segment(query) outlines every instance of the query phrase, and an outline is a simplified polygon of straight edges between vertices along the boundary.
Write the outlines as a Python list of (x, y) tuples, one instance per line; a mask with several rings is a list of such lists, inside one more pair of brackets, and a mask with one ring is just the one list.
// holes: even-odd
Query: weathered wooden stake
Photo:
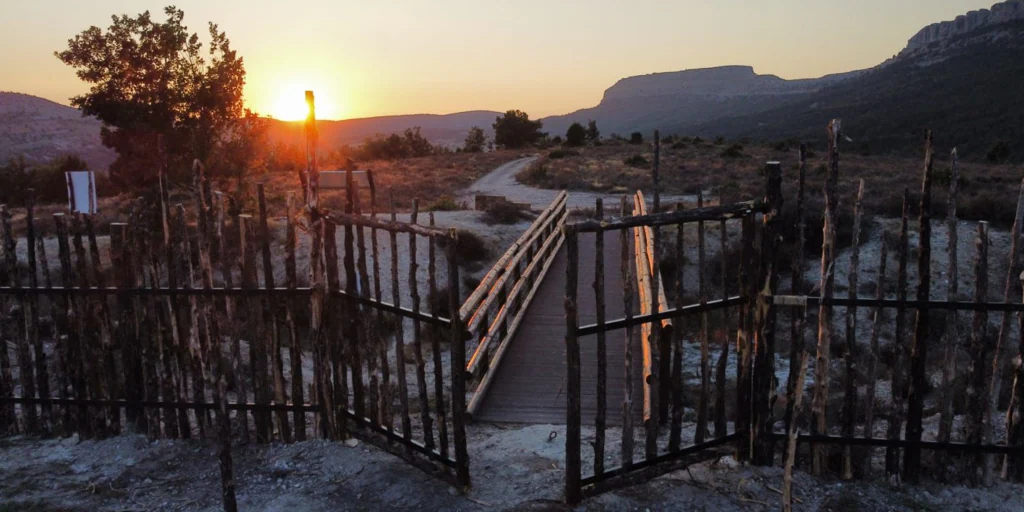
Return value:
[[(633, 409), (634, 381), (633, 366), (633, 350), (634, 330), (631, 325), (625, 329), (624, 352), (624, 397), (622, 405), (622, 415), (623, 423), (621, 445), (621, 458), (623, 467), (630, 467), (633, 463), (634, 458)], [(620, 234), (621, 257), (620, 270), (622, 274), (623, 286), (624, 315), (628, 322), (632, 318), (634, 281), (630, 262), (631, 250), (629, 240), (628, 229), (621, 229)], [(622, 196), (620, 214), (624, 218), (630, 215), (626, 205), (626, 197)]]
[(566, 466), (565, 495), (567, 503), (574, 504), (579, 502), (581, 498), (581, 424), (580, 379), (581, 378), (579, 341), (576, 332), (578, 325), (577, 294), (578, 272), (578, 243), (577, 234), (567, 225), (562, 229), (565, 236), (568, 260), (566, 278), (565, 300), (566, 322), (567, 386)]
[[(988, 312), (982, 308), (974, 312), (971, 329), (970, 349), (971, 357), (968, 370), (967, 403), (967, 417), (965, 428), (966, 443), (979, 445), (985, 442), (986, 424), (988, 418), (986, 412), (988, 406), (984, 395), (987, 390), (988, 355), (991, 351), (987, 338)], [(976, 248), (974, 301), (987, 301), (988, 289), (988, 223), (983, 221), (978, 224), (978, 233), (975, 243)], [(979, 454), (973, 457), (969, 481), (975, 484), (980, 482), (979, 475), (984, 464), (984, 456)]]
[[(845, 362), (843, 420), (842, 435), (850, 438), (854, 437), (854, 428), (856, 409), (858, 402), (856, 382), (856, 375), (858, 362), (857, 335), (857, 306), (846, 307)], [(860, 255), (860, 241), (863, 210), (862, 206), (864, 190), (864, 180), (860, 179), (854, 209), (853, 236), (848, 274), (848, 296), (852, 301), (858, 297), (858, 279)], [(842, 478), (848, 480), (853, 478), (853, 466), (850, 445), (843, 445), (843, 461)]]
[[(900, 235), (898, 253), (897, 298), (901, 305), (896, 311), (895, 333), (893, 339), (893, 358), (891, 368), (892, 375), (891, 382), (891, 409), (889, 416), (887, 438), (894, 441), (899, 439), (904, 417), (904, 399), (906, 387), (906, 380), (903, 374), (906, 361), (905, 334), (905, 317), (906, 307), (902, 305), (907, 299), (907, 283), (909, 248), (909, 191), (904, 189)], [(889, 446), (886, 451), (886, 472), (890, 485), (898, 486), (901, 481), (899, 455), (899, 447)]]
[[(594, 445), (594, 475), (604, 474), (605, 443), (606, 437), (607, 381), (607, 357), (606, 334), (603, 329), (606, 310), (604, 288), (604, 231), (598, 231), (595, 235), (595, 270), (593, 286), (596, 303), (596, 321), (600, 329), (597, 335), (597, 411), (595, 419), (596, 431)], [(603, 203), (602, 198), (597, 198), (595, 205), (595, 217), (600, 220), (604, 218)]]

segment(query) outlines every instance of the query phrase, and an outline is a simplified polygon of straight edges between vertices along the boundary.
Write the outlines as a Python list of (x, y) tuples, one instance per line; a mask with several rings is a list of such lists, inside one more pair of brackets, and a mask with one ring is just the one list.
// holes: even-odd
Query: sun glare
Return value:
[(339, 119), (342, 114), (340, 107), (333, 101), (333, 97), (328, 90), (312, 88), (291, 87), (280, 90), (271, 108), (269, 114), (277, 119), (287, 121), (298, 121), (307, 119), (308, 109), (305, 100), (305, 90), (314, 90), (316, 103), (316, 114), (318, 119)]

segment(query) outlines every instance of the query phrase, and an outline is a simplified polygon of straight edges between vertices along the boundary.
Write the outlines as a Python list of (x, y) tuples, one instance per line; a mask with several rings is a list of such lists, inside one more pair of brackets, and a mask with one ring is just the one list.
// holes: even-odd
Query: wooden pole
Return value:
[[(1002, 316), (997, 340), (993, 349), (988, 397), (989, 404), (986, 413), (987, 418), (983, 426), (983, 443), (988, 443), (994, 438), (992, 421), (998, 414), (998, 408), (1001, 391), (1003, 373), (1006, 367), (1006, 361), (1002, 355), (1003, 347), (1007, 344), (1010, 333), (1010, 327), (1011, 313), (1005, 311)], [(1010, 303), (1014, 294), (1013, 289), (1023, 266), (1021, 259), (1021, 248), (1024, 243), (1022, 239), (1024, 235), (1024, 181), (1022, 181), (1016, 212), (1015, 221), (1011, 231), (1011, 245), (1003, 298), (1005, 302)], [(984, 461), (984, 472), (983, 481), (986, 486), (992, 486), (994, 462), (994, 458), (989, 454)], [(1017, 335), (1024, 337), (1024, 332)]]
[(314, 210), (310, 210), (311, 229), (310, 284), (313, 291), (310, 297), (310, 309), (311, 347), (314, 359), (314, 389), (312, 394), (319, 409), (314, 417), (316, 430), (322, 438), (336, 439), (338, 435), (334, 423), (334, 410), (333, 387), (330, 382), (330, 360), (328, 355), (325, 320), (326, 296), (328, 292), (324, 261), (325, 222)]
[[(597, 411), (595, 419), (594, 464), (594, 475), (600, 475), (604, 473), (604, 467), (606, 432), (607, 388), (607, 357), (606, 334), (602, 328), (597, 335)], [(600, 231), (595, 234), (595, 269), (593, 287), (596, 303), (596, 317), (597, 325), (604, 327), (606, 310), (605, 299), (604, 260), (604, 232)], [(597, 219), (603, 219), (604, 215), (602, 198), (597, 198), (595, 205), (595, 215)]]
[[(1022, 404), (1022, 398), (1024, 398), (1024, 336), (1019, 335), (1017, 354), (1013, 357), (1013, 371), (1014, 377), (1011, 392), (1011, 396), (1006, 413), (1007, 437), (1007, 445), (1020, 449), (1024, 447), (1024, 414)], [(1014, 455), (1008, 454), (1004, 456), (1002, 474), (1004, 480), (1020, 481), (1024, 476), (1024, 456), (1019, 453)], [(1024, 333), (1024, 315), (1018, 313), (1018, 333)], [(1022, 287), (1024, 287), (1024, 271), (1020, 275)]]
[[(282, 345), (277, 308), (271, 299), (266, 299), (263, 305), (265, 322), (269, 322), (270, 328), (268, 339), (270, 343), (267, 348), (269, 352), (270, 376), (272, 380), (274, 400), (277, 404), (286, 404), (288, 400), (285, 385), (283, 362), (281, 354)], [(268, 218), (264, 184), (260, 182), (257, 186), (262, 256), (264, 279), (264, 289), (276, 289), (271, 249), (271, 236), (268, 224)], [(291, 428), (289, 424), (287, 411), (279, 410), (276, 415), (278, 430), (283, 441), (287, 443), (292, 442)]]
[[(835, 272), (834, 268), (837, 210), (836, 192), (839, 166), (839, 155), (838, 144), (841, 132), (840, 122), (837, 118), (828, 125), (828, 155), (829, 165), (824, 188), (825, 203), (821, 265), (821, 298), (830, 298), (833, 293)], [(815, 387), (812, 406), (815, 419), (812, 432), (817, 435), (827, 434), (827, 407), (830, 375), (832, 322), (832, 308), (823, 303), (819, 308), (818, 329), (818, 342), (815, 369)], [(827, 453), (825, 445), (814, 445), (811, 471), (818, 477), (825, 471)]]
[[(967, 406), (967, 417), (965, 423), (965, 437), (967, 443), (979, 445), (984, 442), (987, 403), (984, 396), (987, 386), (987, 357), (991, 350), (987, 346), (986, 332), (988, 325), (988, 312), (982, 308), (974, 312), (971, 329), (970, 352), (972, 356), (968, 367)], [(978, 224), (978, 234), (976, 239), (975, 284), (974, 297), (975, 301), (983, 301), (987, 299), (988, 291), (988, 223), (983, 221)], [(980, 482), (979, 474), (984, 464), (984, 456), (976, 455), (972, 461), (969, 481), (976, 484)]]
[[(951, 439), (953, 416), (953, 401), (956, 394), (956, 387), (952, 380), (957, 371), (957, 346), (960, 334), (957, 322), (957, 311), (950, 308), (947, 312), (944, 351), (944, 359), (942, 367), (942, 393), (940, 405), (940, 419), (938, 441), (946, 443)], [(960, 173), (956, 148), (951, 153), (952, 162), (947, 207), (948, 242), (947, 247), (947, 267), (948, 277), (947, 300), (952, 303), (958, 300), (958, 260), (957, 207)], [(937, 455), (939, 468), (947, 468), (948, 455), (940, 451)]]
[[(622, 405), (622, 416), (623, 422), (621, 446), (621, 458), (623, 467), (630, 467), (633, 463), (633, 445), (634, 441), (633, 426), (633, 354), (634, 329), (631, 325), (626, 328), (624, 344), (624, 397)], [(628, 229), (620, 229), (621, 258), (620, 263), (620, 270), (622, 274), (623, 286), (624, 315), (627, 321), (632, 319), (634, 282), (630, 260), (631, 251), (628, 234)], [(620, 215), (625, 219), (629, 214), (626, 204), (626, 198), (624, 195), (621, 200)]]
[[(671, 381), (673, 386), (672, 395), (672, 414), (670, 436), (668, 449), (670, 453), (679, 450), (682, 442), (681, 435), (682, 422), (684, 413), (682, 368), (683, 360), (683, 323), (675, 325), (672, 333), (673, 343), (673, 354)], [(676, 225), (676, 306), (681, 306), (685, 296), (685, 224), (681, 223)], [(681, 202), (676, 205), (676, 211), (681, 211), (684, 207)], [(678, 318), (676, 322), (682, 322), (683, 318)], [(721, 400), (724, 402), (724, 395)]]
[[(865, 395), (865, 417), (863, 437), (868, 438), (874, 438), (874, 420), (877, 378), (877, 366), (879, 358), (879, 340), (881, 329), (885, 316), (885, 310), (880, 307), (875, 307), (873, 313), (872, 326), (866, 372), (867, 388)], [(878, 270), (876, 285), (875, 299), (880, 301), (885, 297), (887, 257), (887, 244), (883, 242), (880, 247)], [(866, 473), (870, 473), (871, 450), (864, 450), (865, 458), (862, 464)]]
[[(914, 442), (921, 440), (923, 430), (922, 421), (927, 379), (926, 373), (929, 325), (927, 308), (919, 308), (916, 313), (915, 331), (910, 362), (911, 380), (908, 396), (908, 408), (906, 434), (906, 440)], [(919, 301), (929, 301), (931, 278), (931, 185), (933, 165), (932, 134), (928, 129), (925, 136), (925, 164), (919, 214), (918, 286), (917, 297)], [(910, 443), (904, 452), (904, 474), (909, 482), (918, 482), (921, 470), (920, 447)]]
[(801, 355), (800, 369), (797, 375), (797, 384), (790, 394), (793, 404), (792, 410), (794, 415), (789, 424), (786, 457), (785, 456), (782, 500), (784, 512), (791, 512), (793, 498), (792, 494), (793, 480), (792, 476), (796, 457), (796, 452), (799, 428), (799, 423), (798, 419), (803, 398), (808, 358), (808, 353), (804, 351)]
[[(576, 333), (578, 326), (577, 293), (578, 273), (578, 244), (577, 235), (567, 225), (563, 230), (566, 241), (568, 261), (567, 265), (565, 297), (566, 325), (567, 383), (566, 471), (565, 496), (567, 503), (574, 504), (581, 500), (581, 425), (580, 382), (581, 376), (579, 343)], [(657, 428), (657, 422), (652, 422)]]
[[(36, 393), (36, 386), (31, 349), (31, 340), (24, 336), (20, 335), (20, 328), (16, 327), (13, 320), (3, 322), (11, 329), (16, 341), (16, 357), (18, 362), (19, 376), (21, 387), (21, 396), (25, 397), (34, 398)], [(6, 286), (21, 287), (20, 272), (18, 265), (16, 239), (13, 234), (10, 222), (11, 215), (6, 205), (0, 205), (0, 228), (2, 228), (2, 239), (7, 278)], [(38, 413), (35, 405), (23, 404), (22, 413), (24, 417), (25, 430), (29, 433), (35, 433), (40, 432), (40, 427)], [(4, 310), (3, 316), (7, 317), (10, 308), (5, 298), (3, 306)], [(23, 312), (30, 315), (30, 312), (23, 307)], [(3, 347), (6, 351), (6, 339)]]
[[(399, 319), (398, 325), (395, 336), (395, 354), (396, 366), (395, 371), (399, 386), (400, 407), (402, 431), (405, 441), (410, 440), (412, 435), (411, 419), (409, 415), (409, 406), (408, 389), (406, 379), (406, 369), (404, 337), (404, 320)], [(397, 235), (395, 231), (389, 231), (391, 259), (392, 302), (397, 307), (401, 307), (401, 292), (399, 286), (398, 268), (399, 264), (398, 256)], [(390, 193), (391, 222), (397, 222), (397, 217), (393, 193)], [(462, 369), (452, 362), (452, 369)], [(453, 402), (453, 416), (455, 412), (455, 406)], [(453, 371), (453, 382), (455, 376)]]
[[(345, 327), (345, 341), (348, 352), (347, 357), (347, 362), (350, 366), (352, 379), (353, 411), (358, 419), (366, 417), (364, 387), (362, 365), (362, 349), (360, 345), (359, 312), (358, 304), (353, 301), (345, 301), (345, 308), (346, 316), (343, 320)], [(355, 254), (353, 224), (344, 222), (344, 247), (345, 253), (343, 259), (346, 282), (346, 291), (351, 296), (357, 296), (357, 274), (355, 266)], [(353, 169), (349, 168), (346, 173), (346, 202), (345, 213), (353, 216), (356, 191), (353, 173)]]
[(448, 237), (450, 241), (447, 245), (449, 309), (452, 313), (450, 334), (452, 388), (452, 413), (457, 485), (466, 490), (470, 485), (469, 459), (465, 426), (467, 420), (466, 409), (466, 379), (465, 375), (466, 359), (462, 322), (458, 315), (460, 301), (459, 278), (459, 269), (457, 261), (457, 249), (458, 237), (456, 229), (450, 228)]
[[(39, 332), (39, 321), (40, 305), (37, 297), (32, 297), (25, 301), (25, 330), (32, 346), (35, 365), (36, 388), (41, 399), (50, 399), (50, 385), (47, 358)], [(26, 195), (26, 244), (28, 263), (29, 287), (36, 289), (39, 285), (37, 275), (37, 256), (36, 251), (37, 241), (42, 248), (42, 238), (37, 239), (34, 220), (35, 190), (30, 188)], [(52, 433), (53, 417), (51, 405), (45, 402), (40, 406), (41, 414), (41, 425), (44, 434)], [(104, 286), (103, 277), (99, 272), (98, 251), (94, 257), (99, 285)], [(105, 320), (110, 316), (103, 301), (103, 328), (107, 329), (110, 325)], [(95, 249), (95, 237), (92, 233), (92, 224), (89, 220), (90, 242)], [(50, 282), (47, 262), (43, 262), (46, 283)], [(111, 411), (112, 415), (120, 414), (116, 408)], [(109, 343), (109, 330), (105, 339)], [(45, 260), (45, 251), (41, 255)]]
[[(899, 440), (905, 412), (903, 401), (904, 393), (906, 386), (903, 367), (905, 363), (906, 351), (904, 346), (905, 326), (905, 306), (897, 308), (893, 342), (894, 352), (892, 368), (891, 403), (887, 434), (889, 440)], [(908, 229), (909, 209), (909, 190), (904, 190), (898, 257), (897, 300), (901, 303), (905, 302), (907, 298), (908, 247), (909, 239)], [(886, 471), (890, 485), (897, 486), (901, 483), (899, 456), (899, 448), (890, 446), (886, 451)]]
[[(743, 216), (741, 235), (742, 239), (741, 262), (739, 276), (741, 293), (745, 299), (740, 308), (737, 335), (737, 398), (736, 403), (737, 411), (735, 431), (750, 433), (752, 416), (752, 388), (753, 382), (752, 369), (753, 355), (752, 346), (753, 330), (752, 313), (756, 291), (756, 275), (751, 275), (757, 263), (754, 254), (755, 232), (754, 215)], [(736, 459), (744, 462), (749, 461), (751, 453), (750, 438), (748, 434), (737, 446)]]
[[(291, 385), (291, 398), (293, 404), (304, 404), (303, 350), (296, 323), (293, 300), (286, 303), (286, 315), (285, 320), (290, 341), (289, 354)], [(297, 288), (296, 251), (296, 230), (294, 218), (295, 212), (295, 192), (289, 192), (287, 200), (285, 254), (286, 288), (293, 290)], [(306, 440), (306, 414), (301, 411), (293, 411), (294, 433), (296, 441), (301, 442)]]
[[(328, 336), (324, 338), (324, 355), (328, 370), (325, 375), (333, 374), (333, 381), (327, 377), (333, 398), (333, 406), (330, 410), (335, 439), (344, 439), (348, 437), (347, 413), (349, 406), (348, 367), (347, 363), (350, 347), (349, 339), (350, 327), (347, 321), (350, 307), (336, 299), (332, 298), (326, 301), (326, 310), (328, 315), (326, 322)], [(324, 250), (327, 290), (332, 293), (340, 290), (341, 285), (338, 261), (336, 224), (328, 219), (324, 219)]]
[[(723, 333), (719, 357), (716, 365), (715, 374), (714, 437), (720, 438), (728, 434), (726, 410), (727, 364), (729, 354), (730, 336), (731, 331), (729, 310), (722, 310)], [(721, 271), (722, 275), (722, 300), (729, 299), (728, 286), (728, 280), (729, 262), (727, 256), (727, 244), (728, 238), (727, 221), (721, 220), (719, 227)], [(720, 205), (725, 203), (720, 197)]]
[[(377, 359), (381, 343), (377, 329), (378, 323), (371, 319), (367, 308), (360, 308), (364, 313), (359, 316), (361, 344), (367, 350), (365, 359), (369, 376), (369, 383), (367, 392), (369, 407), (368, 417), (372, 425), (377, 425), (379, 421), (379, 397), (380, 381)], [(357, 258), (356, 264), (360, 286), (358, 291), (360, 297), (371, 298), (370, 280), (367, 263), (364, 227), (360, 225), (355, 227)], [(354, 204), (354, 215), (363, 216), (360, 195), (357, 191), (353, 194)]]
[(772, 433), (773, 419), (772, 407), (775, 397), (775, 330), (777, 317), (775, 306), (765, 299), (778, 289), (779, 276), (777, 254), (779, 242), (778, 221), (783, 202), (781, 187), (782, 179), (782, 170), (779, 162), (767, 162), (765, 169), (766, 180), (765, 193), (767, 209), (763, 216), (761, 251), (759, 255), (759, 272), (754, 334), (755, 360), (753, 399), (754, 421), (751, 435), (754, 448), (753, 460), (756, 464), (772, 465), (774, 456)]
[[(846, 308), (846, 334), (845, 338), (846, 348), (845, 360), (843, 422), (842, 435), (849, 438), (854, 437), (854, 422), (858, 403), (856, 379), (858, 351), (856, 347), (857, 339), (857, 307)], [(848, 282), (848, 297), (855, 300), (858, 295), (858, 279), (860, 255), (860, 243), (862, 216), (863, 212), (862, 207), (864, 188), (863, 178), (859, 183), (854, 209), (853, 237), (849, 267)], [(843, 445), (843, 461), (842, 478), (848, 480), (853, 479), (853, 469), (851, 449), (849, 445)]]
[[(449, 444), (446, 407), (445, 402), (443, 365), (439, 329), (432, 327), (431, 344), (433, 354), (435, 395), (436, 403), (436, 418), (439, 434), (440, 455), (448, 458)], [(430, 296), (438, 300), (438, 295), (436, 271), (436, 244), (431, 240), (428, 244), (428, 287)], [(379, 278), (375, 276), (375, 289), (379, 302), (380, 292)], [(434, 212), (429, 212), (429, 227), (435, 227)], [(433, 317), (438, 317), (438, 311), (432, 307), (431, 312)], [(384, 362), (384, 368), (387, 368), (386, 351), (385, 345)], [(374, 257), (376, 262), (376, 248), (374, 248)], [(388, 380), (384, 380), (385, 384), (389, 384)]]
[[(799, 148), (798, 185), (796, 210), (798, 238), (796, 244), (796, 257), (792, 258), (791, 265), (791, 293), (798, 295), (803, 294), (803, 273), (805, 269), (805, 236), (806, 230), (804, 197), (805, 193), (806, 169), (806, 145), (801, 143)], [(797, 375), (793, 370), (799, 363), (805, 350), (806, 324), (806, 307), (799, 310), (791, 310), (791, 342), (789, 365), (790, 370), (787, 385), (787, 396), (794, 397), (794, 386), (805, 384), (796, 380)], [(785, 421), (787, 433), (792, 422), (794, 404), (792, 398), (786, 403)]]
[[(700, 361), (700, 370), (701, 386), (697, 417), (697, 422), (694, 443), (703, 443), (706, 437), (709, 412), (709, 401), (711, 397), (710, 350), (708, 331), (708, 312), (702, 311), (700, 319), (700, 326), (699, 337), (701, 354)], [(697, 223), (698, 237), (698, 288), (701, 308), (706, 307), (707, 303), (706, 276), (705, 224), (701, 220)], [(703, 191), (698, 187), (697, 198), (697, 207), (701, 209), (704, 205)]]
[[(425, 378), (425, 362), (423, 356), (423, 351), (420, 321), (413, 319), (413, 343), (415, 372), (419, 394), (420, 417), (425, 444), (429, 449), (433, 449), (434, 444), (429, 403), (428, 390)], [(409, 235), (409, 252), (410, 262), (408, 274), (408, 284), (410, 292), (412, 311), (416, 314), (420, 314), (420, 297), (417, 276), (419, 265), (418, 266), (417, 235)], [(418, 224), (418, 199), (413, 199), (410, 224)]]

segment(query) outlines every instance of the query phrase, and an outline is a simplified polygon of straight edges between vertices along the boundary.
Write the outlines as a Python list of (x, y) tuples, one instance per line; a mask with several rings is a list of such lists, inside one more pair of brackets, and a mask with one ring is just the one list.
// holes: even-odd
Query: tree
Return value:
[(600, 132), (598, 129), (597, 124), (595, 120), (589, 120), (588, 122), (586, 135), (588, 140), (592, 143), (600, 141)]
[(242, 98), (245, 75), (243, 59), (233, 50), (225, 33), (211, 22), (208, 27), (210, 43), (205, 57), (199, 35), (189, 32), (183, 24), (184, 12), (174, 7), (166, 7), (164, 22), (155, 22), (147, 11), (135, 17), (115, 16), (106, 32), (94, 26), (69, 39), (67, 50), (54, 53), (59, 60), (76, 69), (77, 77), (92, 85), (89, 92), (72, 98), (70, 104), (82, 110), (83, 115), (97, 117), (103, 124), (101, 135), (103, 144), (116, 150), (119, 156), (110, 169), (111, 179), (121, 186), (139, 186), (152, 183), (161, 167), (165, 165), (172, 178), (188, 177), (191, 162), (196, 159), (206, 162), (222, 147), (223, 143), (244, 119)]
[(630, 144), (638, 145), (643, 143), (643, 136), (641, 132), (633, 132), (630, 137)]
[(466, 152), (474, 152), (472, 153), (482, 152), (487, 144), (487, 138), (483, 129), (479, 127), (475, 126), (471, 127), (466, 137), (463, 150)]
[(542, 127), (542, 122), (538, 120), (534, 121), (530, 120), (527, 113), (517, 110), (509, 110), (503, 115), (497, 117), (493, 126), (495, 133), (495, 144), (501, 147), (515, 149), (533, 144), (545, 136), (540, 131)]
[(585, 143), (587, 136), (587, 131), (580, 123), (575, 122), (567, 129), (565, 140), (565, 145), (570, 146), (581, 146)]

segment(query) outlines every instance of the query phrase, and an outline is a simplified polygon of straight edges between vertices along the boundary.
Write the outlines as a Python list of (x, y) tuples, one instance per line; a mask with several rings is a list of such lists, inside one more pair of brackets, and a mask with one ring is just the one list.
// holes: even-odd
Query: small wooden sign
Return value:
[[(319, 173), (319, 186), (320, 190), (343, 190), (347, 189), (347, 177), (348, 171), (323, 171)], [(354, 185), (358, 189), (370, 189), (370, 180), (368, 171), (358, 171), (352, 171)]]
[(68, 190), (69, 211), (73, 213), (94, 214), (98, 212), (95, 179), (95, 173), (92, 171), (70, 171), (65, 173)]

